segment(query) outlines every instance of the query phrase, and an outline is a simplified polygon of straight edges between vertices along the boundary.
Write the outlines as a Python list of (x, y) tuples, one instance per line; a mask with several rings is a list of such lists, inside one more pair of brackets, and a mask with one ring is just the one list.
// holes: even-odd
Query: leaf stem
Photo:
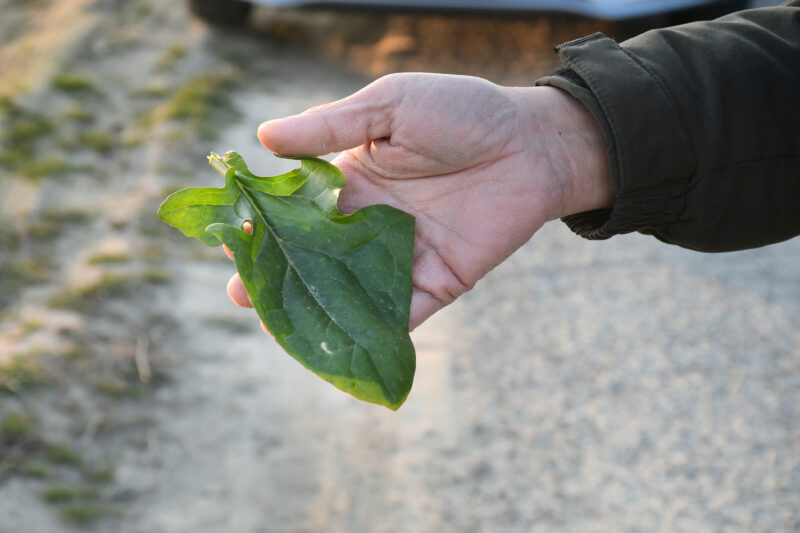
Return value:
[(208, 160), (212, 167), (220, 173), (224, 178), (227, 174), (228, 170), (232, 168), (230, 165), (225, 162), (221, 156), (214, 152), (211, 152), (209, 156), (207, 156)]

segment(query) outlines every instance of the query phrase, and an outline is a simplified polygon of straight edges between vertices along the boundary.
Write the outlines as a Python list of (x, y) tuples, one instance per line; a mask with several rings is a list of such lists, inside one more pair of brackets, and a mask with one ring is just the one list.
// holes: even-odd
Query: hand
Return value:
[[(259, 140), (271, 150), (284, 155), (319, 155), (343, 151), (334, 161), (348, 180), (338, 199), (341, 211), (350, 213), (368, 204), (386, 203), (417, 217), (409, 329), (413, 328), (475, 285), (483, 276), (527, 241), (545, 222), (569, 214), (613, 205), (614, 194), (607, 168), (606, 144), (599, 128), (588, 110), (565, 92), (551, 87), (505, 88), (474, 77), (430, 74), (395, 74), (380, 79), (347, 98), (286, 118), (263, 123), (258, 130)], [(235, 275), (228, 286), (228, 294), (237, 305), (251, 306), (240, 280)]]

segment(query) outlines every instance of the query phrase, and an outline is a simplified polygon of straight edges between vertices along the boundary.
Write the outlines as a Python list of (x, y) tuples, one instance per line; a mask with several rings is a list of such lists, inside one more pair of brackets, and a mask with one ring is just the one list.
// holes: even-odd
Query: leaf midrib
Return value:
[[(292, 261), (289, 255), (282, 244), (284, 241), (275, 232), (260, 209), (252, 196), (248, 192), (246, 186), (242, 183), (234, 176), (237, 186), (256, 212), (264, 225), (276, 241), (288, 264), (294, 271), (305, 287), (308, 293), (317, 304), (329, 318), (335, 324), (357, 345), (361, 347), (368, 355), (373, 367), (375, 368), (381, 383), (382, 388), (388, 391), (389, 389), (385, 378), (379, 367), (374, 360), (369, 349), (364, 346), (357, 340), (329, 313), (327, 309), (316, 297), (297, 267)], [(350, 365), (352, 368), (352, 356)], [(390, 324), (386, 324), (392, 329)], [(368, 293), (362, 286), (363, 290)]]

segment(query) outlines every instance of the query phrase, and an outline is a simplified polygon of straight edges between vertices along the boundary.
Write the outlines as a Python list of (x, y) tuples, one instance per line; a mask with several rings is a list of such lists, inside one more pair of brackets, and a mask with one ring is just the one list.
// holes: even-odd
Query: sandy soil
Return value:
[(176, 186), (220, 184), (203, 154), (235, 148), (264, 175), (289, 168), (259, 147), (253, 136), (257, 123), (346, 95), (382, 73), (397, 70), (432, 70), (482, 75), (507, 84), (528, 83), (554, 66), (551, 45), (597, 30), (621, 31), (611, 25), (573, 19), (528, 19), (260, 10), (248, 31), (211, 30), (169, 2), (0, 0), (0, 94), (7, 98), (1, 132), (36, 131), (23, 163), (5, 162), (0, 179), (0, 456), (0, 533), (80, 531), (149, 532), (263, 532), (800, 531), (800, 277), (800, 240), (737, 254), (707, 256), (672, 248), (637, 235), (600, 243), (580, 241), (559, 224), (550, 225), (470, 293), (414, 332), (419, 364), (413, 392), (398, 413), (351, 399), (304, 370), (261, 332), (252, 313), (231, 306), (223, 290), (232, 268), (219, 251), (188, 240), (154, 218), (158, 202)]

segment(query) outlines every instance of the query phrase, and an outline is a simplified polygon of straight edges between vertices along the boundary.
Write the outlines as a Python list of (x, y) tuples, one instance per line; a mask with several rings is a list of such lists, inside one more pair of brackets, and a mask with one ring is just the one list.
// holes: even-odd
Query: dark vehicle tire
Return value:
[(193, 14), (204, 21), (212, 25), (221, 26), (240, 26), (245, 25), (253, 6), (248, 2), (240, 0), (187, 0), (188, 7)]

